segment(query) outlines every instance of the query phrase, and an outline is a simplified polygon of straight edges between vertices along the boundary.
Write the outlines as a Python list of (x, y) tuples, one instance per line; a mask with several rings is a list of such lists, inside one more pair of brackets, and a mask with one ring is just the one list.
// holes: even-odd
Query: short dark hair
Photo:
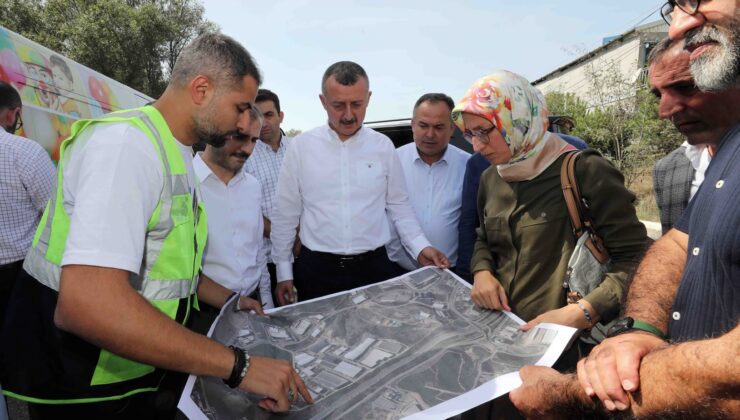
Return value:
[(446, 104), (449, 109), (451, 113), (455, 106), (453, 99), (447, 95), (443, 93), (426, 93), (419, 98), (416, 102), (413, 109), (414, 114), (419, 106), (423, 103), (428, 102), (433, 104), (438, 102), (442, 102)]
[(10, 84), (4, 81), (0, 80), (0, 109), (9, 108), (17, 108), (22, 106), (21, 98), (19, 94), (15, 88)]
[(218, 87), (227, 89), (240, 84), (244, 76), (253, 76), (258, 86), (262, 83), (262, 77), (257, 66), (249, 52), (238, 42), (229, 36), (219, 33), (208, 33), (198, 37), (182, 50), (177, 59), (171, 74), (170, 82), (177, 86), (183, 86), (199, 74), (212, 78), (217, 86), (223, 80), (226, 84)]
[(350, 86), (356, 84), (360, 76), (369, 82), (369, 79), (364, 69), (359, 64), (349, 61), (341, 61), (333, 64), (327, 68), (322, 78), (322, 93), (324, 90), (326, 82), (332, 75), (338, 83), (345, 86)]
[(678, 40), (673, 40), (669, 37), (665, 37), (654, 46), (651, 50), (649, 54), (647, 60), (648, 68), (654, 64), (662, 58), (664, 54), (679, 42)]
[(259, 89), (255, 102), (256, 103), (268, 101), (272, 101), (273, 102), (278, 113), (282, 112), (281, 111), (279, 98), (275, 93), (268, 89)]

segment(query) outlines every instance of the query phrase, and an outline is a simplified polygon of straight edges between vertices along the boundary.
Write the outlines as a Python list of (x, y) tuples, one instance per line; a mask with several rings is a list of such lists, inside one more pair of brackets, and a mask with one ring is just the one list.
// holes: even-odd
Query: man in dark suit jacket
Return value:
[(695, 171), (686, 155), (686, 146), (682, 145), (658, 161), (655, 165), (653, 172), (653, 180), (656, 202), (659, 209), (663, 235), (673, 227), (674, 223), (678, 221), (689, 202), (691, 185), (694, 178)]

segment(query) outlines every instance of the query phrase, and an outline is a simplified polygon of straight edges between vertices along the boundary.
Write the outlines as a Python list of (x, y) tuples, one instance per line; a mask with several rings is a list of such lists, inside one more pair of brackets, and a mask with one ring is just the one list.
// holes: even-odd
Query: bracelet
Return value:
[(246, 375), (250, 364), (250, 355), (244, 350), (234, 346), (229, 346), (229, 348), (233, 350), (235, 357), (235, 361), (230, 375), (228, 379), (224, 379), (223, 382), (231, 388), (237, 388), (240, 384)]
[(581, 301), (576, 302), (576, 303), (581, 310), (583, 311), (585, 319), (587, 320), (589, 326), (589, 330), (593, 325), (593, 319), (590, 313), (586, 307), (581, 303)]

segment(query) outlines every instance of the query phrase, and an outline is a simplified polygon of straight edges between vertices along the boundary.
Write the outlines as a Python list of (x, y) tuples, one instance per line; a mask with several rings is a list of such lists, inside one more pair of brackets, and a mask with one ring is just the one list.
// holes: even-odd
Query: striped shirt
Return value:
[(0, 215), (0, 266), (24, 259), (33, 238), (37, 224), (56, 184), (56, 169), (52, 163), (48, 154), (39, 144), (31, 140), (8, 133), (0, 128)]
[(688, 254), (681, 281), (670, 314), (668, 332), (672, 341), (695, 340), (720, 336), (736, 326), (740, 317), (740, 243), (740, 146), (740, 125), (736, 125), (723, 139), (709, 165), (704, 180), (695, 197), (691, 200), (682, 217), (675, 227), (679, 230), (688, 234)]
[[(256, 143), (252, 154), (245, 164), (245, 171), (255, 177), (261, 183), (262, 201), (262, 213), (265, 218), (271, 221), (274, 209), (274, 199), (278, 177), (280, 170), (287, 148), (293, 139), (284, 135), (283, 134), (277, 152), (273, 151), (272, 147), (268, 144), (260, 140)], [(271, 242), (269, 238), (264, 238), (264, 248), (269, 262), (272, 262), (271, 253)]]

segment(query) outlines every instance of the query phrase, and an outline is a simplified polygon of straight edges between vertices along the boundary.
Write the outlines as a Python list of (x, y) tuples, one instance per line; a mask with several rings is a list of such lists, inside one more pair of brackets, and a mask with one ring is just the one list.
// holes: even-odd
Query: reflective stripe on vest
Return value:
[[(162, 136), (151, 119), (142, 109), (120, 112), (95, 120), (85, 120), (76, 122), (71, 135), (61, 147), (58, 173), (57, 192), (47, 205), (24, 266), (27, 272), (44, 285), (58, 291), (61, 270), (60, 265), (69, 226), (69, 219), (63, 208), (62, 179), (65, 152), (80, 132), (91, 124), (103, 122), (130, 122), (137, 119), (146, 128), (143, 132), (149, 137), (158, 153), (163, 165), (164, 185), (158, 204), (150, 218), (147, 230), (144, 259), (141, 273), (130, 275), (130, 285), (148, 300), (179, 299), (193, 294), (197, 286), (197, 275), (203, 250), (200, 245), (196, 250), (192, 237), (179, 244), (169, 244), (170, 251), (177, 255), (162, 255), (162, 250), (174, 226), (188, 222), (194, 227), (193, 198), (189, 191), (186, 170), (177, 146), (173, 144), (175, 153), (167, 153)], [(203, 206), (198, 202), (198, 226), (205, 225)], [(52, 241), (52, 233), (59, 231), (56, 240)], [(172, 166), (176, 166), (180, 173), (173, 174)], [(205, 235), (198, 235), (199, 242)]]
[[(94, 124), (118, 122), (132, 124), (145, 134), (156, 150), (162, 163), (164, 183), (158, 203), (148, 221), (145, 242), (145, 249), (140, 274), (131, 273), (129, 280), (132, 287), (153, 305), (172, 319), (176, 319), (181, 302), (189, 305), (179, 321), (184, 323), (188, 316), (190, 297), (195, 293), (207, 231), (207, 220), (202, 204), (197, 199), (198, 191), (193, 195), (188, 188), (187, 170), (175, 140), (161, 114), (152, 106), (110, 114), (98, 119), (78, 121), (74, 123), (70, 137), (64, 141), (60, 149), (56, 194), (52, 196), (44, 212), (23, 267), (30, 275), (49, 288), (58, 291), (61, 273), (61, 261), (66, 243), (70, 221), (63, 205), (62, 175), (64, 166), (68, 161), (67, 150), (83, 130)], [(154, 367), (126, 359), (101, 349), (95, 370), (90, 381), (90, 386), (115, 384), (144, 376), (154, 371)], [(136, 391), (125, 389), (113, 391), (115, 394), (93, 400), (103, 400), (122, 397)], [(91, 401), (85, 394), (73, 401)]]

